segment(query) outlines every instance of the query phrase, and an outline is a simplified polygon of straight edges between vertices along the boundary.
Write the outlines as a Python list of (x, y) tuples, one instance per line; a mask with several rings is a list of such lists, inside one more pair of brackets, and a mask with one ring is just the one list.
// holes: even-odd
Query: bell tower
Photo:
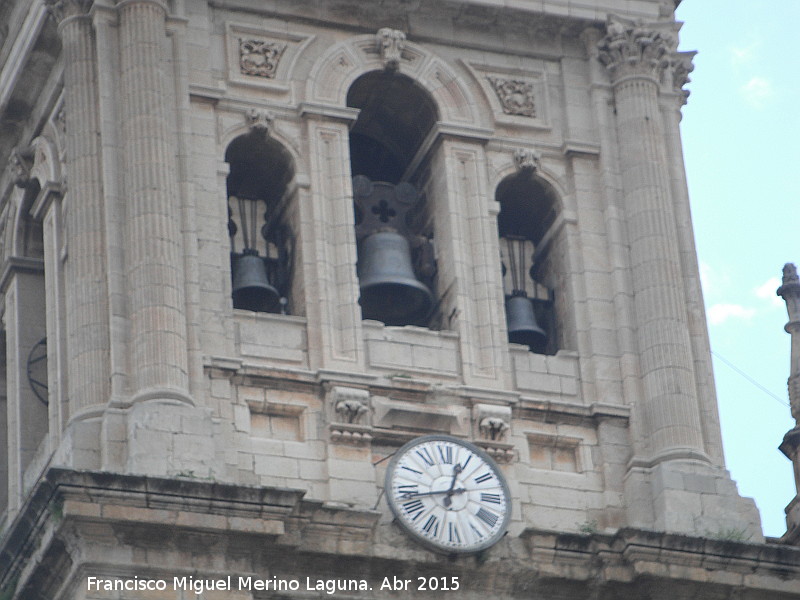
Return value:
[[(679, 52), (674, 0), (503, 2), (444, 0), (418, 2), (194, 0), (10, 0), (0, 7), (0, 136), (0, 285), (1, 336), (0, 459), (0, 597), (101, 600), (146, 592), (149, 598), (229, 597), (238, 600), (327, 595), (378, 600), (391, 594), (459, 593), (469, 598), (798, 599), (797, 511), (790, 504), (786, 543), (763, 539), (756, 505), (740, 495), (725, 466), (678, 125), (694, 52)], [(790, 431), (782, 447), (797, 466), (797, 445)], [(780, 292), (789, 304), (796, 282), (789, 273)]]

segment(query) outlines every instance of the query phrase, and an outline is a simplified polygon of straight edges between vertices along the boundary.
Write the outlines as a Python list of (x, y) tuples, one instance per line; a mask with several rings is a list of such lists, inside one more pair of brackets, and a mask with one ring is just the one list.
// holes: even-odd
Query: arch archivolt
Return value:
[[(306, 97), (310, 103), (331, 104), (345, 107), (348, 89), (356, 79), (367, 72), (385, 69), (375, 35), (361, 35), (348, 39), (334, 46), (319, 59), (312, 69), (308, 79)], [(431, 94), (439, 109), (442, 121), (463, 124), (480, 125), (482, 120), (471, 92), (462, 82), (453, 68), (440, 58), (417, 44), (406, 41), (403, 46), (397, 71), (411, 78)]]
[[(284, 131), (284, 122), (276, 118), (271, 124), (265, 134), (269, 138), (284, 147), (290, 154), (295, 172), (295, 178), (298, 173), (304, 163), (301, 159), (301, 153), (296, 141), (297, 135), (291, 135)], [(248, 123), (246, 118), (241, 114), (235, 123), (227, 125), (222, 131), (219, 137), (221, 150), (220, 156), (224, 156), (226, 150), (234, 140), (253, 131), (252, 125)]]
[[(514, 160), (514, 150), (510, 149), (503, 152), (492, 152), (489, 158), (489, 189), (494, 193), (501, 182), (506, 178), (521, 172)], [(534, 176), (550, 185), (555, 193), (559, 208), (564, 208), (564, 199), (568, 197), (564, 180), (564, 174), (555, 172), (546, 161), (541, 161), (535, 170)]]

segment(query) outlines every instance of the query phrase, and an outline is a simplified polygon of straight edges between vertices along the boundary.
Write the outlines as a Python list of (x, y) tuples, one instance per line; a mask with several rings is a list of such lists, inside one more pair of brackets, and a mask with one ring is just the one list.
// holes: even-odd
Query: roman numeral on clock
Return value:
[(474, 479), (475, 483), (479, 484), (487, 481), (493, 478), (493, 475), (490, 473), (486, 473), (482, 475), (475, 478)]
[(443, 446), (439, 445), (441, 446), (437, 446), (439, 454), (441, 458), (441, 462), (445, 464), (452, 464), (453, 460), (453, 448), (450, 446)]
[(499, 516), (491, 512), (484, 509), (485, 508), (480, 508), (476, 514), (476, 518), (477, 517), (485, 523), (491, 528), (493, 528), (499, 519)]
[[(483, 502), (495, 504), (501, 504), (502, 502), (500, 494), (486, 493), (481, 493), (481, 501)], [(405, 486), (400, 486), (403, 487)]]
[(431, 515), (423, 526), (422, 529), (425, 533), (430, 535), (433, 537), (438, 537), (438, 519), (435, 515)]
[(427, 448), (422, 448), (416, 451), (416, 453), (424, 462), (430, 466), (433, 466), (435, 463), (435, 459), (431, 455)]
[(419, 491), (418, 485), (414, 484), (406, 484), (397, 486), (397, 490), (401, 497), (417, 495)]
[(448, 541), (452, 543), (461, 543), (462, 540), (457, 527), (454, 523), (450, 522), (452, 523), (448, 523)]
[(421, 515), (424, 509), (424, 505), (422, 501), (417, 499), (406, 502), (402, 504), (403, 508), (407, 515), (414, 521)]

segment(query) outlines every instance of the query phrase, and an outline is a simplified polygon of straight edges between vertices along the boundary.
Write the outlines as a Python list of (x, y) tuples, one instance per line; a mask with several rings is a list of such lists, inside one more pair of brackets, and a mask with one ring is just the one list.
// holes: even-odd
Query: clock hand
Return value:
[(453, 477), (449, 488), (447, 491), (447, 495), (443, 501), (444, 507), (449, 507), (452, 503), (451, 499), (458, 474), (460, 474), (462, 470), (462, 467), (460, 463), (457, 463), (453, 469)]
[(448, 494), (448, 499), (450, 495), (460, 494), (466, 492), (466, 488), (458, 488), (453, 490), (444, 490), (406, 494), (402, 495), (400, 498), (404, 500), (409, 499), (413, 499), (419, 497), (435, 495), (440, 494)]

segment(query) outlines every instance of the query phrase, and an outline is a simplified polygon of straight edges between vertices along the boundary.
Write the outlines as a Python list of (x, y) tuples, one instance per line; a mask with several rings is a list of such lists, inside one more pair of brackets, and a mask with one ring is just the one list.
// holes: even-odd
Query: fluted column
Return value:
[(175, 166), (175, 146), (166, 112), (171, 95), (165, 88), (162, 70), (166, 9), (158, 0), (122, 0), (118, 5), (120, 24), (120, 44), (121, 120), (125, 178), (124, 190), (126, 249), (125, 266), (129, 305), (131, 364), (131, 383), (134, 400), (173, 398), (188, 401), (187, 336), (184, 315), (184, 281)]
[(644, 26), (613, 19), (609, 22), (607, 34), (599, 44), (599, 58), (611, 75), (617, 116), (616, 120), (624, 207), (628, 226), (637, 335), (644, 395), (642, 399), (643, 419), (653, 464), (675, 458), (692, 458), (706, 460), (692, 359), (692, 348), (687, 324), (678, 237), (667, 167), (666, 139), (659, 106), (660, 79), (675, 42), (668, 32), (655, 31)]
[(63, 47), (68, 194), (65, 200), (68, 258), (65, 265), (67, 346), (68, 350), (68, 390), (70, 417), (89, 407), (103, 405), (109, 400), (109, 327), (107, 299), (104, 222), (104, 205), (98, 121), (97, 70), (91, 20), (88, 14), (93, 0), (48, 0), (48, 5), (58, 20)]

